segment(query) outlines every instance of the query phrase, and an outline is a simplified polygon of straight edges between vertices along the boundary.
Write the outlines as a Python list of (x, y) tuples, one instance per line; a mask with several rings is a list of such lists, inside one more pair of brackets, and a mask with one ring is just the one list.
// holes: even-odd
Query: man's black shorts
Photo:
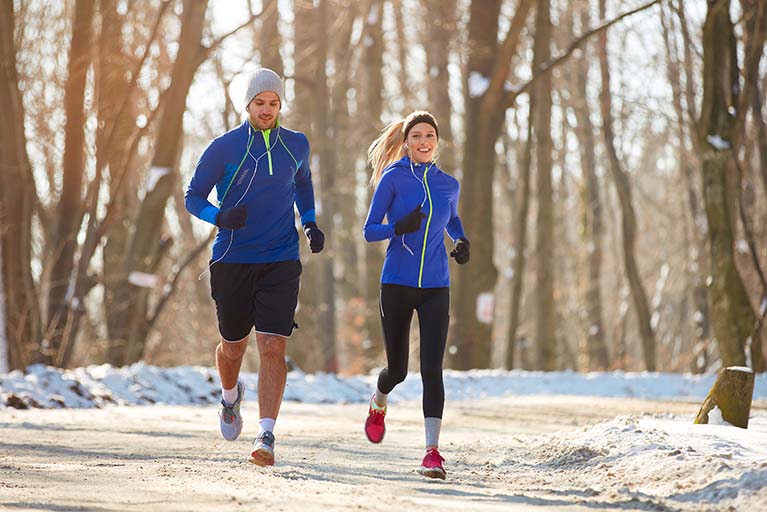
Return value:
[(215, 263), (211, 268), (211, 296), (215, 300), (220, 334), (227, 341), (238, 341), (246, 337), (254, 326), (258, 333), (273, 334), (289, 337), (295, 325), (294, 315), (298, 300), (300, 274), (303, 270), (299, 260), (267, 263)]

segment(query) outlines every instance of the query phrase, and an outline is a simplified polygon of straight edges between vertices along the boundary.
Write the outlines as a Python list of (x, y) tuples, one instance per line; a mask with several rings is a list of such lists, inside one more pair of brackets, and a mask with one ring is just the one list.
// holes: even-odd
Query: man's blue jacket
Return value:
[[(309, 143), (304, 134), (279, 126), (266, 131), (256, 130), (247, 119), (243, 124), (213, 140), (205, 150), (200, 158), (185, 195), (185, 205), (188, 211), (200, 219), (215, 225), (215, 217), (220, 210), (242, 205), (247, 209), (246, 227), (238, 230), (219, 229), (213, 247), (212, 261), (244, 263), (258, 263), (299, 260), (298, 235), (295, 225), (294, 202), (298, 209), (302, 224), (315, 221), (314, 195), (309, 164)], [(207, 200), (214, 185), (217, 193), (218, 208)]]

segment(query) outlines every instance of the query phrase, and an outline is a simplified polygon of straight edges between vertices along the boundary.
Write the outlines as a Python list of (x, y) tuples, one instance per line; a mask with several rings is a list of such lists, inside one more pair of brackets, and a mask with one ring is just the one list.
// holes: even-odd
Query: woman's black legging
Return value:
[(442, 375), (442, 369), (449, 319), (449, 288), (417, 288), (399, 285), (381, 284), (380, 311), (387, 357), (387, 367), (381, 371), (378, 380), (378, 389), (383, 393), (387, 394), (406, 377), (408, 368), (409, 344), (409, 332), (414, 309), (418, 313), (420, 332), (420, 368), (423, 386), (423, 407), (424, 417), (442, 418), (444, 403), (444, 387)]

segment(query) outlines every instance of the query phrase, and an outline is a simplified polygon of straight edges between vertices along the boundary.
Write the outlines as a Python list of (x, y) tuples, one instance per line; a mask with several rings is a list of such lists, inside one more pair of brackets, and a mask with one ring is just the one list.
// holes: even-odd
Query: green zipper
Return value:
[(272, 160), (270, 149), (269, 136), (271, 129), (262, 131), (265, 142), (266, 149), (268, 158), (269, 172), (270, 176), (273, 175)]
[(429, 214), (427, 220), (425, 231), (421, 257), (420, 267), (419, 272), (418, 287), (421, 288), (422, 286), (422, 279), (424, 264), (425, 257), (426, 245), (430, 223), (432, 216), (432, 199), (430, 194), (430, 190), (428, 186), (427, 173), (430, 167), (431, 166), (426, 166), (423, 176), (423, 181), (427, 192), (427, 196), (429, 201)]

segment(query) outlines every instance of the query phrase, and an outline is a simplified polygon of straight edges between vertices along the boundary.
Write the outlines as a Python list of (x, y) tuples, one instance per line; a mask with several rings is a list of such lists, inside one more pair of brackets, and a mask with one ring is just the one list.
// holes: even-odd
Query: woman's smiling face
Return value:
[(438, 144), (438, 137), (435, 129), (430, 123), (422, 122), (413, 126), (408, 133), (406, 141), (408, 151), (408, 155), (412, 161), (419, 163), (427, 163), (432, 161)]

